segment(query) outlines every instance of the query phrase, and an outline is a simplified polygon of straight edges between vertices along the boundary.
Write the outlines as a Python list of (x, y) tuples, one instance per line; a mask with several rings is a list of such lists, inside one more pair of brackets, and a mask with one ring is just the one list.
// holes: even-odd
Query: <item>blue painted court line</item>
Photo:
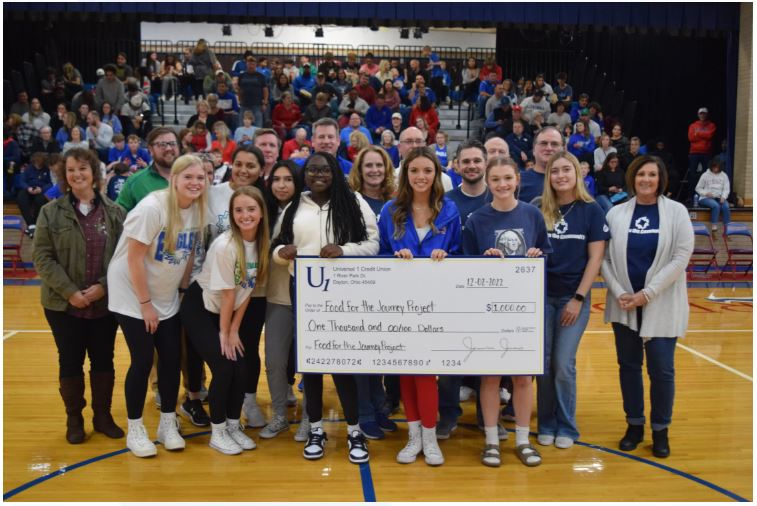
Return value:
[(18, 278), (12, 279), (4, 278), (3, 281), (4, 286), (37, 286), (41, 284), (41, 281), (38, 279), (28, 279)]
[(376, 497), (369, 462), (359, 464), (363, 493), (365, 502), (376, 502)]
[[(750, 502), (750, 500), (710, 482), (675, 468), (628, 453), (593, 444), (575, 440), (575, 444), (628, 459), (660, 469), (702, 485), (731, 499), (740, 502)], [(76, 469), (128, 452), (127, 448), (119, 450), (98, 456), (63, 468), (47, 475), (37, 478), (3, 494), (3, 500), (5, 501), (32, 487)], [(376, 502), (376, 496), (369, 464), (365, 463), (359, 466), (364, 499), (367, 502)], [(184, 440), (210, 434), (211, 430), (185, 435)], [(460, 423), (460, 427), (478, 431), (476, 424)], [(536, 437), (538, 433), (530, 432), (531, 436)], [(394, 421), (404, 422), (403, 418)], [(514, 429), (505, 429), (509, 431), (514, 433)], [(343, 420), (327, 420), (331, 422)]]

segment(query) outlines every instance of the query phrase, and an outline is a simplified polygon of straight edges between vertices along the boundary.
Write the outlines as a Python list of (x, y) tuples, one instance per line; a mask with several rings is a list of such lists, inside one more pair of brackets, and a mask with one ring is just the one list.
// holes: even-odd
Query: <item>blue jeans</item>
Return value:
[(590, 294), (587, 295), (574, 324), (566, 327), (559, 324), (564, 306), (572, 299), (572, 295), (557, 297), (546, 297), (545, 364), (544, 375), (536, 377), (537, 385), (537, 402), (538, 434), (569, 437), (575, 441), (579, 436), (575, 418), (576, 404), (576, 375), (575, 358), (580, 341), (589, 319), (591, 303)]
[(727, 225), (730, 221), (730, 210), (728, 201), (721, 203), (719, 199), (707, 198), (700, 198), (699, 205), (710, 209), (711, 213), (711, 224), (717, 224), (721, 210), (722, 214), (723, 223)]
[[(687, 181), (688, 181), (687, 195), (688, 199), (692, 198), (695, 192), (695, 188), (702, 173), (708, 169), (708, 165), (711, 158), (709, 154), (696, 154), (690, 153), (688, 156)], [(702, 167), (701, 171), (697, 170), (700, 163)]]
[(595, 200), (600, 207), (604, 210), (605, 214), (613, 207), (612, 203), (606, 195), (600, 194), (595, 197)]
[(645, 425), (644, 406), (644, 389), (642, 379), (642, 366), (646, 350), (647, 370), (650, 381), (651, 425), (654, 431), (665, 429), (670, 425), (675, 391), (674, 355), (677, 338), (669, 337), (653, 338), (644, 344), (638, 332), (618, 323), (613, 323), (618, 363), (620, 367), (620, 383), (627, 423), (631, 425)]
[(437, 384), (439, 397), (439, 410), (440, 420), (452, 422), (456, 422), (459, 416), (462, 415), (462, 410), (460, 407), (460, 389), (463, 380), (463, 376), (444, 375), (440, 375), (437, 380)]
[(386, 395), (383, 387), (381, 375), (374, 375), (356, 374), (355, 379), (357, 390), (359, 423), (363, 423), (376, 421), (375, 416), (383, 407)]
[(253, 114), (254, 118), (253, 125), (259, 128), (263, 128), (265, 118), (260, 105), (257, 105), (249, 107), (240, 106), (240, 108), (238, 116), (239, 120), (239, 124), (241, 125), (245, 110), (250, 110)]

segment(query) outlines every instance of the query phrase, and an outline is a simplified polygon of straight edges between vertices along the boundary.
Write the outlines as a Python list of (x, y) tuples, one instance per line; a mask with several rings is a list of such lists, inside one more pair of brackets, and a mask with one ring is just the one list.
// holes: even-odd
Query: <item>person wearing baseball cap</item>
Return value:
[(707, 169), (711, 157), (712, 141), (716, 132), (716, 125), (709, 118), (709, 110), (705, 107), (698, 108), (698, 120), (693, 122), (688, 129), (688, 139), (690, 143), (687, 177), (686, 178), (688, 199), (692, 199), (696, 185), (701, 174)]
[(505, 138), (512, 130), (512, 117), (511, 102), (509, 97), (503, 96), (499, 101), (499, 106), (489, 114), (484, 125), (487, 133), (493, 131), (498, 136)]

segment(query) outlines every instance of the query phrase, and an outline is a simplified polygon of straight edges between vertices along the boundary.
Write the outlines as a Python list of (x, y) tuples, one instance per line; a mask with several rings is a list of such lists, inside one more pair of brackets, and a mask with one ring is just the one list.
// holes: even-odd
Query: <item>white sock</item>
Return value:
[(255, 404), (256, 402), (256, 393), (245, 393), (244, 400), (244, 404)]
[(354, 432), (352, 431), (356, 431), (360, 432), (359, 425), (348, 425), (347, 428), (347, 434), (350, 435)]
[(227, 425), (226, 422), (222, 422), (218, 424), (212, 423), (211, 424), (212, 433), (216, 433), (220, 431), (225, 429)]
[(240, 423), (239, 419), (230, 419), (228, 417), (226, 421), (227, 427), (237, 427), (241, 424)]
[(135, 427), (137, 427), (143, 425), (143, 418), (141, 417), (137, 419), (127, 419), (128, 425), (129, 430), (130, 430)]
[(487, 445), (499, 445), (498, 428), (496, 425), (491, 427), (484, 427), (485, 437), (485, 441)]
[(176, 420), (176, 416), (175, 412), (169, 413), (165, 413), (161, 412), (160, 417), (160, 419), (161, 423), (166, 422), (171, 422)]
[(311, 422), (311, 431), (317, 429), (321, 429), (322, 431), (323, 427), (322, 420), (320, 420), (316, 422)]
[(408, 426), (409, 429), (413, 428), (420, 429), (421, 425), (420, 419), (415, 421), (409, 421), (407, 422)]
[(515, 430), (516, 439), (515, 440), (516, 447), (525, 444), (529, 444), (529, 426), (521, 427), (516, 425)]

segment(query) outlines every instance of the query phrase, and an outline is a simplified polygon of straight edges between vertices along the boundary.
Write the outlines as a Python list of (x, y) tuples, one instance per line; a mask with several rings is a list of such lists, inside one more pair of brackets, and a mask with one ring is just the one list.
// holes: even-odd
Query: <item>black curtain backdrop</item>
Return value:
[[(713, 148), (715, 154), (720, 152), (720, 143), (728, 131), (727, 98), (729, 92), (736, 93), (727, 88), (727, 36), (703, 37), (648, 33), (627, 33), (621, 30), (571, 30), (563, 28), (532, 30), (510, 28), (497, 30), (497, 50), (498, 58), (512, 48), (528, 47), (536, 51), (548, 48), (575, 51), (575, 59), (589, 57), (589, 66), (597, 65), (597, 78), (574, 87), (574, 96), (584, 91), (608, 110), (610, 104), (603, 103), (602, 97), (592, 96), (596, 81), (602, 73), (606, 73), (605, 87), (614, 81), (617, 92), (623, 90), (625, 104), (637, 101), (630, 128), (624, 128), (625, 136), (639, 136), (643, 145), (654, 139), (663, 139), (674, 156), (674, 165), (679, 172), (685, 171), (689, 145), (687, 137), (688, 125), (697, 119), (698, 107), (707, 107), (718, 129)], [(547, 82), (555, 83), (555, 76), (545, 69), (534, 66), (532, 72), (546, 71)], [(572, 66), (566, 69), (569, 84), (573, 84)]]
[(108, 63), (115, 63), (117, 53), (123, 50), (127, 55), (127, 62), (133, 67), (139, 66), (139, 49), (141, 36), (140, 21), (135, 17), (123, 17), (117, 21), (100, 22), (93, 17), (87, 20), (81, 20), (80, 16), (71, 16), (71, 19), (60, 18), (54, 21), (25, 21), (15, 22), (11, 19), (5, 19), (3, 36), (4, 42), (3, 57), (4, 79), (8, 79), (11, 70), (21, 70), (24, 61), (33, 62), (35, 53), (39, 53), (45, 57), (46, 63), (58, 69), (75, 54), (77, 61), (72, 61), (86, 82), (96, 82), (95, 70)]

